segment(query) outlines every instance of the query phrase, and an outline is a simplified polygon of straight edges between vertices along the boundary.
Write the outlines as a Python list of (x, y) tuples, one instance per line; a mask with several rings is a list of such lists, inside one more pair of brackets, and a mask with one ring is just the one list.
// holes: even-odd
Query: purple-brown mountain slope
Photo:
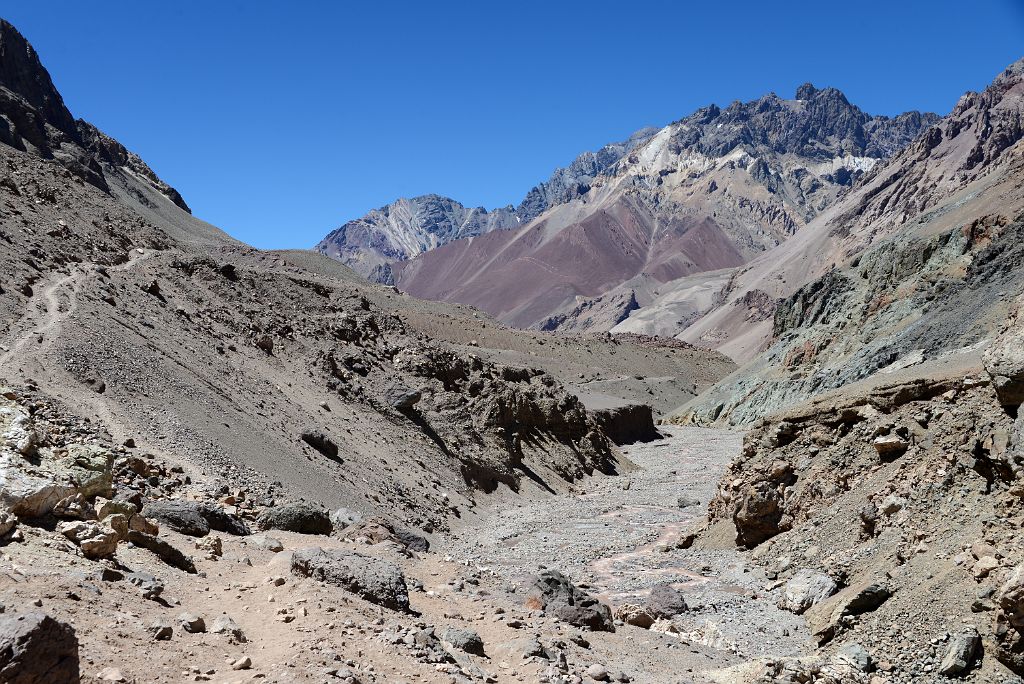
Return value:
[[(515, 326), (555, 329), (571, 318), (574, 309), (636, 277), (662, 284), (695, 274), (737, 267), (781, 243), (824, 210), (859, 177), (902, 148), (939, 117), (912, 112), (893, 118), (868, 116), (833, 88), (819, 90), (807, 83), (791, 101), (770, 94), (751, 102), (707, 107), (652, 134), (634, 135), (635, 146), (560, 202), (552, 204), (521, 228), (459, 240), (393, 266), (395, 284), (415, 296), (472, 304)], [(618, 316), (629, 314), (631, 293), (621, 293)]]

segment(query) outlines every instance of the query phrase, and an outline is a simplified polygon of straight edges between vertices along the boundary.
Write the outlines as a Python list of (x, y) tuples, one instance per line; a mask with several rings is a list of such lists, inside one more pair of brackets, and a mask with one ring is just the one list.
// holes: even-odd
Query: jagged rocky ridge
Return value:
[(801, 88), (802, 99), (784, 100), (773, 94), (748, 103), (737, 102), (724, 109), (712, 105), (639, 140), (635, 147), (587, 183), (585, 192), (553, 206), (521, 228), (453, 242), (393, 267), (396, 285), (416, 296), (472, 304), (515, 326), (566, 330), (597, 326), (626, 328), (614, 311), (601, 312), (615, 301), (637, 298), (641, 313), (663, 285), (711, 271), (734, 268), (789, 239), (863, 175), (938, 119), (935, 115), (912, 112), (893, 118), (867, 116), (834, 88), (818, 90), (809, 85)]
[(178, 192), (159, 178), (140, 157), (87, 122), (72, 116), (32, 47), (10, 23), (0, 19), (0, 141), (17, 149), (32, 152), (42, 157), (55, 159), (71, 172), (104, 191), (110, 191), (105, 173), (120, 171), (134, 176), (146, 182), (186, 212), (190, 210)]
[(495, 230), (509, 230), (525, 224), (550, 207), (567, 202), (588, 191), (590, 182), (655, 133), (657, 129), (643, 129), (621, 143), (612, 143), (595, 152), (584, 152), (567, 167), (556, 169), (549, 179), (532, 188), (517, 207), (503, 207), (488, 211), (483, 207), (469, 208), (452, 199), (433, 194), (410, 198), (401, 198), (358, 219), (350, 221), (328, 234), (314, 249), (344, 263), (372, 281), (391, 284), (394, 278), (390, 264), (403, 261), (458, 239), (473, 237)]
[[(1024, 288), (1020, 272), (1023, 204), (1019, 191), (1024, 183), (1024, 126), (1024, 62), (1018, 62), (1000, 75), (984, 93), (967, 93), (950, 115), (883, 168), (875, 172), (824, 221), (811, 227), (818, 237), (805, 248), (832, 255), (838, 266), (795, 286), (789, 295), (777, 299), (756, 287), (737, 285), (722, 297), (722, 311), (750, 317), (753, 296), (771, 304), (762, 326), (768, 339), (765, 352), (683, 413), (698, 422), (726, 419), (738, 425), (790, 404), (878, 373), (889, 373), (922, 363), (977, 356), (977, 348), (998, 329), (1011, 302)], [(763, 263), (778, 270), (757, 274), (757, 285), (786, 277), (792, 261), (766, 255)]]

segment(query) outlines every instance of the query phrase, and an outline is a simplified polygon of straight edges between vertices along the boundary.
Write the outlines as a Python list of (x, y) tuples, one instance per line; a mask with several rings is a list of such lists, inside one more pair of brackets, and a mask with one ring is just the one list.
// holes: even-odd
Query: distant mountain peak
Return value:
[(812, 98), (818, 91), (816, 87), (811, 82), (807, 82), (798, 87), (794, 99), (803, 100), (807, 100)]

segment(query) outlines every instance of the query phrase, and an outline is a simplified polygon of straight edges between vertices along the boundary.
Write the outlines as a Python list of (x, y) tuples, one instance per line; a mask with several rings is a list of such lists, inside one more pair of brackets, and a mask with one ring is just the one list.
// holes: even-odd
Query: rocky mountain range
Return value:
[[(642, 131), (608, 155), (572, 192), (556, 194), (547, 207), (519, 228), (453, 242), (392, 266), (396, 286), (418, 297), (471, 304), (512, 325), (544, 329), (608, 330), (648, 304), (662, 285), (697, 275), (738, 267), (764, 251), (776, 247), (828, 207), (862, 175), (899, 150), (939, 117), (914, 111), (892, 118), (866, 115), (833, 88), (819, 90), (806, 83), (791, 101), (772, 94), (748, 103), (737, 102), (724, 109), (711, 105), (656, 132)], [(699, 308), (699, 301), (682, 298), (690, 314)]]
[[(13, 684), (214, 681), (401, 683), (887, 684), (1024, 682), (1024, 479), (1024, 60), (1012, 65), (981, 93), (966, 93), (949, 116), (867, 117), (836, 91), (802, 86), (795, 97), (716, 107), (576, 160), (514, 208), (484, 213), (435, 195), (400, 201), (339, 232), (332, 245), (379, 278), (409, 279), (447, 250), (508, 286), (508, 317), (555, 332), (510, 327), (477, 307), (413, 297), (314, 251), (253, 249), (192, 216), (182, 198), (126, 147), (72, 116), (25, 37), (0, 19), (0, 681)], [(497, 246), (541, 266), (519, 290), (490, 253)], [(570, 294), (592, 266), (594, 296)]]
[(642, 129), (625, 141), (607, 145), (596, 152), (584, 152), (567, 167), (556, 169), (549, 179), (534, 187), (517, 207), (498, 208), (489, 212), (481, 207), (471, 209), (450, 198), (434, 195), (400, 199), (361, 218), (348, 222), (325, 237), (314, 249), (345, 264), (371, 281), (392, 284), (395, 279), (391, 264), (408, 260), (420, 254), (459, 239), (475, 237), (495, 230), (510, 230), (521, 226), (553, 206), (566, 202), (588, 190), (590, 182), (655, 133), (656, 129)]

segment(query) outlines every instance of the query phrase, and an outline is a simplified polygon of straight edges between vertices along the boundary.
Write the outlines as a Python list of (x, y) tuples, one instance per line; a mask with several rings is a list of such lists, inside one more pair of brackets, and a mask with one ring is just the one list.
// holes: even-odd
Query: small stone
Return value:
[(169, 640), (173, 633), (173, 628), (168, 623), (157, 621), (150, 624), (147, 630), (155, 641)]
[(592, 664), (587, 668), (586, 673), (589, 678), (595, 681), (606, 682), (610, 680), (609, 674), (607, 669), (605, 666), (598, 664)]
[(202, 617), (189, 613), (183, 613), (178, 617), (179, 623), (184, 631), (190, 633), (202, 633), (206, 631), (206, 625), (204, 620)]
[(243, 670), (247, 670), (252, 667), (252, 663), (251, 658), (247, 656), (243, 656), (243, 657), (236, 660), (231, 664), (231, 668), (236, 671)]
[(127, 682), (127, 678), (122, 673), (119, 669), (112, 667), (106, 667), (97, 673), (96, 678), (101, 681), (112, 682), (118, 682), (122, 683)]

